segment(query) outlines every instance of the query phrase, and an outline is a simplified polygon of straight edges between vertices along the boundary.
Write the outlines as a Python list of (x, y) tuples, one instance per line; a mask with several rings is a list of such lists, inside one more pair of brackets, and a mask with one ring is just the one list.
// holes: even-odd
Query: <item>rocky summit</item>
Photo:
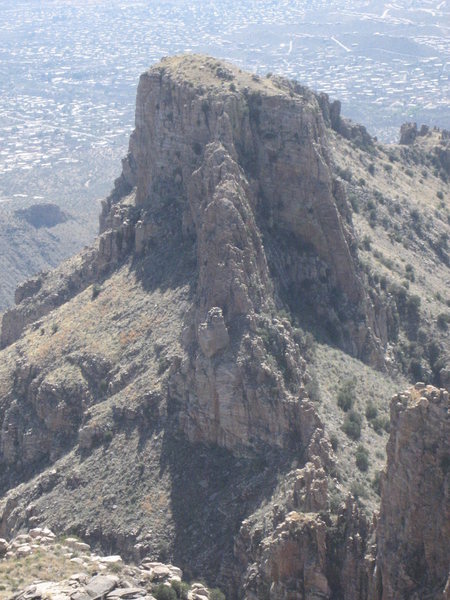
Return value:
[[(35, 538), (61, 536), (58, 550), (81, 574), (47, 572), (45, 582), (28, 580), (3, 588), (21, 598), (221, 598), (255, 600), (443, 598), (449, 593), (448, 402), (448, 341), (444, 283), (448, 278), (448, 175), (440, 158), (448, 150), (447, 132), (426, 129), (394, 148), (378, 144), (364, 128), (341, 117), (339, 104), (294, 82), (271, 75), (261, 78), (209, 57), (192, 55), (165, 59), (141, 76), (136, 99), (136, 124), (120, 176), (102, 207), (97, 243), (57, 267), (22, 284), (16, 291), (16, 306), (2, 314), (0, 344), (0, 545), (7, 562), (32, 553)], [(393, 396), (389, 420), (387, 398), (400, 388), (409, 390)]]

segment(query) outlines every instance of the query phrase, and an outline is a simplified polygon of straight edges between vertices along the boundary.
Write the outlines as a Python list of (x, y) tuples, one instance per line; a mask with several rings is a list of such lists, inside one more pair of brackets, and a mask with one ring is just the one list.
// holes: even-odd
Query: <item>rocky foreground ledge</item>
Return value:
[(49, 528), (35, 528), (24, 534), (20, 534), (10, 541), (0, 538), (0, 600), (147, 600), (175, 600), (179, 598), (190, 600), (220, 600), (225, 598), (219, 590), (209, 590), (201, 583), (188, 584), (182, 581), (183, 572), (176, 566), (144, 559), (139, 566), (126, 565), (119, 555), (100, 556), (92, 552), (90, 546), (74, 537), (58, 538)]

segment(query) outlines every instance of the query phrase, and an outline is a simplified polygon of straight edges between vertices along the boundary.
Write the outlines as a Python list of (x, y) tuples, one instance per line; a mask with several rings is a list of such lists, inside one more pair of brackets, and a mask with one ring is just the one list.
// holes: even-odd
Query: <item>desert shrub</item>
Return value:
[(381, 494), (381, 471), (376, 471), (372, 479), (371, 484), (372, 489), (374, 490), (376, 494), (380, 496)]
[[(123, 565), (119, 563), (114, 563), (109, 566), (110, 571), (117, 574), (121, 572), (123, 568)], [(111, 439), (112, 437), (112, 436), (111, 432), (106, 432), (106, 434), (105, 435), (109, 433), (111, 434)]]
[(422, 381), (424, 378), (424, 371), (422, 363), (420, 359), (414, 358), (410, 360), (410, 363), (409, 370), (412, 376), (415, 381)]
[(368, 235), (365, 235), (362, 240), (362, 246), (364, 250), (370, 251), (371, 249), (372, 238)]
[(354, 379), (349, 379), (344, 381), (340, 388), (338, 392), (337, 399), (337, 405), (345, 412), (349, 411), (353, 406), (356, 396), (355, 391), (355, 387), (356, 383)]
[(406, 277), (406, 279), (412, 282), (416, 281), (415, 280), (414, 267), (409, 263), (405, 265)]
[(375, 173), (375, 166), (372, 162), (371, 164), (369, 164), (368, 168), (368, 172), (373, 176)]
[(440, 313), (437, 318), (437, 325), (439, 329), (443, 331), (447, 331), (448, 327), (448, 323), (450, 322), (450, 315), (447, 313)]
[(321, 400), (321, 396), (319, 383), (316, 375), (313, 373), (310, 379), (305, 386), (306, 391), (310, 399), (315, 402), (319, 403)]
[(177, 600), (177, 594), (174, 588), (170, 587), (163, 584), (159, 584), (159, 585), (151, 591), (156, 600)]
[(333, 449), (336, 452), (339, 446), (339, 439), (337, 435), (335, 434), (331, 434), (330, 437), (330, 442)]
[(170, 583), (172, 587), (175, 591), (178, 599), (183, 600), (187, 600), (188, 598), (188, 594), (190, 587), (186, 582), (183, 582), (175, 580)]
[(224, 594), (220, 589), (216, 588), (210, 590), (210, 600), (226, 600), (226, 598)]
[(162, 375), (170, 366), (170, 360), (166, 355), (162, 355), (158, 357), (158, 367), (157, 371), (158, 375)]
[[(102, 439), (105, 444), (110, 444), (113, 438), (113, 433), (111, 430), (107, 430), (103, 432)], [(110, 565), (113, 566), (119, 566), (121, 569), (121, 565), (120, 564), (118, 565)]]
[(355, 459), (356, 465), (359, 470), (363, 472), (367, 472), (369, 465), (369, 453), (367, 449), (361, 443), (357, 448), (355, 454)]
[(443, 200), (444, 196), (442, 191), (438, 191), (436, 194), (437, 198), (441, 200)]
[(389, 419), (385, 416), (377, 415), (370, 423), (372, 427), (376, 433), (381, 434), (383, 430), (388, 430)]
[(439, 249), (443, 250), (447, 250), (448, 246), (448, 239), (449, 237), (447, 233), (445, 232), (440, 234), (438, 240), (437, 245)]
[(428, 344), (427, 351), (429, 361), (431, 368), (435, 365), (439, 358), (441, 353), (441, 347), (434, 341), (433, 341)]
[(341, 169), (340, 167), (336, 167), (338, 168), (336, 169), (339, 176), (343, 179), (348, 182), (351, 182), (352, 178), (352, 174), (349, 168)]
[(349, 200), (353, 210), (355, 213), (359, 213), (359, 204), (358, 199), (356, 195), (352, 193), (350, 193), (349, 196)]
[(196, 155), (199, 156), (202, 152), (202, 145), (198, 142), (194, 142), (192, 145), (193, 150)]
[(92, 288), (92, 298), (93, 300), (98, 297), (98, 296), (102, 290), (101, 286), (98, 284), (94, 284)]
[(342, 429), (350, 439), (357, 440), (361, 437), (361, 430), (362, 420), (360, 415), (356, 411), (352, 410), (346, 414)]
[(104, 395), (107, 393), (108, 389), (108, 383), (106, 379), (101, 379), (98, 385), (99, 392), (103, 395)]
[(378, 411), (376, 407), (372, 402), (368, 402), (366, 406), (366, 409), (365, 414), (368, 421), (372, 420), (376, 418), (378, 413)]
[(350, 490), (352, 494), (357, 500), (362, 498), (366, 498), (367, 496), (367, 491), (365, 487), (361, 482), (355, 481), (354, 481), (351, 486)]

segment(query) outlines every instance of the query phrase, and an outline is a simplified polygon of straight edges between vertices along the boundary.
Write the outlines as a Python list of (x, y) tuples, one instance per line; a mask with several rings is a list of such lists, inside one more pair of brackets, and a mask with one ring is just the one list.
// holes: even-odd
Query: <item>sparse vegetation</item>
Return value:
[(356, 381), (353, 379), (347, 379), (342, 385), (338, 392), (337, 399), (337, 403), (340, 408), (345, 412), (349, 411), (353, 406), (355, 399), (355, 391)]
[(381, 494), (381, 471), (376, 471), (373, 477), (371, 483), (371, 487), (379, 497)]
[(99, 284), (95, 283), (92, 287), (92, 300), (96, 299), (98, 297), (102, 290), (102, 288)]
[(313, 373), (310, 379), (307, 383), (305, 387), (307, 393), (309, 397), (312, 401), (317, 403), (321, 401), (320, 386), (317, 377), (315, 373)]
[(374, 402), (369, 401), (366, 406), (366, 410), (365, 414), (368, 421), (372, 420), (376, 418), (378, 414), (378, 410), (374, 404), (372, 403)]
[(358, 500), (362, 499), (367, 498), (367, 490), (365, 486), (360, 482), (355, 480), (351, 485), (351, 489), (350, 490), (355, 499)]
[(352, 173), (350, 169), (348, 168), (346, 168), (342, 169), (338, 167), (336, 168), (339, 176), (343, 179), (348, 182), (351, 182), (352, 180)]
[(226, 598), (224, 594), (220, 589), (216, 588), (210, 590), (210, 600), (226, 600)]
[(361, 432), (362, 422), (361, 415), (354, 410), (352, 410), (346, 414), (342, 428), (342, 429), (347, 436), (353, 440), (358, 440), (361, 436)]
[(437, 324), (438, 328), (442, 331), (447, 331), (448, 327), (448, 323), (450, 323), (450, 314), (448, 313), (440, 313), (437, 318)]
[(335, 452), (338, 450), (339, 446), (339, 440), (338, 436), (334, 433), (330, 435), (330, 442), (332, 447)]
[(390, 421), (388, 417), (379, 415), (369, 422), (374, 431), (380, 434), (383, 430), (387, 432), (389, 431), (389, 429)]
[(171, 587), (175, 590), (177, 598), (180, 600), (187, 600), (188, 598), (188, 594), (190, 587), (188, 583), (184, 582), (175, 580), (171, 582)]
[(355, 459), (356, 465), (359, 470), (363, 472), (367, 471), (369, 467), (369, 452), (364, 445), (360, 444), (357, 448), (355, 454)]
[(179, 598), (174, 588), (161, 583), (161, 584), (152, 589), (152, 593), (156, 600), (176, 600)]
[[(105, 278), (104, 287), (105, 291), (98, 302), (91, 302), (89, 287), (85, 289), (67, 306), (62, 307), (40, 322), (45, 335), (37, 339), (38, 331), (27, 330), (18, 345), (20, 351), (31, 365), (38, 364), (32, 353), (43, 352), (44, 344), (49, 357), (45, 365), (51, 375), (55, 357), (63, 362), (67, 359), (77, 361), (73, 369), (79, 374), (80, 389), (88, 389), (86, 396), (89, 400), (86, 420), (82, 424), (98, 424), (100, 432), (104, 431), (109, 418), (113, 423), (100, 440), (106, 444), (92, 447), (90, 452), (74, 453), (73, 459), (76, 467), (67, 466), (67, 480), (63, 479), (56, 492), (70, 499), (72, 487), (83, 489), (87, 466), (97, 470), (98, 479), (104, 479), (93, 490), (89, 489), (84, 499), (96, 498), (96, 502), (81, 509), (98, 512), (100, 521), (105, 527), (104, 537), (113, 539), (115, 532), (114, 525), (109, 525), (112, 519), (103, 518), (117, 500), (114, 516), (123, 519), (131, 513), (136, 521), (136, 531), (142, 532), (142, 538), (152, 527), (151, 554), (162, 559), (175, 560), (171, 550), (176, 547), (160, 539), (173, 541), (173, 526), (185, 525), (186, 520), (176, 520), (185, 509), (182, 503), (187, 502), (186, 512), (189, 516), (189, 529), (186, 534), (192, 542), (192, 548), (200, 548), (204, 552), (203, 538), (196, 539), (196, 532), (200, 530), (216, 545), (219, 539), (219, 550), (229, 551), (226, 528), (217, 536), (211, 535), (210, 521), (204, 523), (207, 507), (198, 502), (199, 498), (211, 499), (212, 511), (225, 515), (234, 498), (244, 498), (247, 505), (261, 506), (261, 512), (270, 515), (274, 499), (291, 493), (284, 481), (290, 481), (276, 464), (281, 482), (278, 490), (264, 481), (265, 491), (270, 488), (271, 494), (257, 499), (259, 490), (256, 476), (261, 479), (274, 467), (269, 461), (259, 468), (263, 461), (254, 461), (258, 468), (247, 468), (247, 458), (237, 461), (229, 452), (224, 469), (217, 467), (216, 457), (223, 449), (212, 447), (202, 447), (202, 458), (194, 467), (186, 466), (197, 450), (192, 446), (184, 446), (183, 436), (165, 435), (164, 427), (167, 422), (185, 425), (177, 417), (181, 405), (181, 414), (187, 423), (186, 427), (195, 427), (196, 394), (203, 386), (206, 390), (205, 397), (209, 397), (208, 387), (217, 370), (225, 389), (234, 392), (234, 381), (249, 382), (247, 399), (252, 407), (252, 394), (261, 392), (264, 402), (261, 411), (271, 415), (276, 414), (272, 409), (279, 400), (279, 395), (289, 376), (292, 360), (304, 367), (298, 360), (297, 349), (289, 338), (289, 328), (299, 323), (313, 330), (316, 338), (302, 330), (295, 330), (294, 336), (311, 378), (305, 385), (307, 394), (317, 404), (313, 407), (324, 423), (333, 449), (338, 453), (337, 466), (328, 479), (336, 478), (336, 486), (341, 489), (333, 498), (330, 492), (330, 506), (332, 510), (350, 489), (357, 498), (368, 498), (367, 507), (371, 509), (376, 502), (375, 494), (380, 492), (371, 477), (382, 464), (386, 454), (379, 450), (385, 446), (386, 437), (380, 435), (390, 427), (386, 412), (392, 387), (404, 390), (405, 378), (397, 371), (389, 378), (389, 372), (379, 372), (339, 349), (343, 347), (350, 352), (359, 352), (364, 341), (364, 329), (371, 320), (356, 306), (347, 310), (348, 300), (334, 293), (332, 286), (337, 284), (324, 261), (308, 248), (299, 258), (285, 264), (281, 258), (284, 247), (279, 246), (271, 225), (264, 229), (261, 239), (266, 246), (271, 275), (276, 270), (278, 258), (282, 264), (274, 277), (275, 301), (283, 303), (290, 292), (290, 269), (297, 269), (294, 294), (298, 294), (305, 276), (311, 279), (312, 297), (317, 299), (318, 312), (325, 321), (334, 319), (338, 348), (332, 348), (322, 330), (300, 316), (289, 312), (272, 308), (272, 314), (257, 310), (248, 322), (240, 315), (236, 320), (231, 312), (224, 312), (230, 336), (230, 350), (226, 350), (226, 360), (232, 360), (232, 355), (238, 358), (239, 381), (230, 370), (223, 369), (224, 363), (220, 354), (208, 360), (199, 353), (196, 335), (198, 322), (190, 322), (192, 302), (196, 292), (195, 272), (169, 281), (155, 276), (155, 266), (159, 250), (157, 242), (148, 254), (124, 265), (119, 285)], [(415, 197), (410, 204), (406, 192), (414, 187), (400, 170), (402, 163), (393, 166), (381, 163), (378, 145), (371, 158), (374, 178), (366, 189), (358, 189), (356, 182), (358, 177), (367, 167), (367, 153), (357, 165), (351, 156), (352, 146), (346, 145), (349, 167), (341, 168), (341, 176), (350, 183), (345, 187), (354, 192), (354, 212), (363, 214), (353, 215), (356, 231), (361, 233), (364, 267), (360, 277), (366, 285), (367, 295), (360, 307), (373, 306), (376, 333), (388, 331), (389, 343), (386, 365), (388, 369), (402, 365), (403, 371), (422, 377), (432, 377), (427, 360), (432, 367), (434, 375), (438, 374), (443, 361), (444, 336), (436, 330), (436, 326), (442, 330), (447, 329), (447, 318), (444, 326), (440, 326), (438, 313), (446, 308), (437, 304), (433, 296), (439, 294), (440, 261), (429, 251), (440, 237), (442, 223), (431, 222)], [(153, 592), (157, 600), (187, 599), (188, 584), (173, 581), (171, 586), (155, 586)], [(294, 458), (290, 457), (291, 445), (285, 452), (293, 469), (301, 468), (301, 445), (304, 439), (295, 433), (292, 437), (296, 444)], [(263, 127), (263, 107), (259, 112), (257, 95), (249, 102), (254, 126), (257, 121)], [(432, 191), (422, 190), (433, 211), (437, 203), (434, 197), (437, 187), (430, 174), (427, 183)], [(431, 282), (426, 301), (423, 292), (428, 266), (436, 266), (437, 276), (430, 275)], [(259, 420), (255, 435), (265, 427), (269, 446), (273, 420), (269, 427), (257, 413), (254, 418)], [(304, 396), (297, 377), (292, 377), (291, 399)], [(174, 375), (180, 372), (167, 387), (161, 377), (172, 363)], [(339, 205), (344, 226), (349, 229), (349, 236), (352, 240), (350, 219), (345, 206)], [(275, 86), (277, 80), (266, 82), (254, 77), (255, 86), (248, 77), (250, 89), (264, 85)], [(434, 263), (426, 262), (422, 264), (417, 259), (419, 246), (421, 252), (428, 252), (427, 257), (433, 256)], [(411, 229), (411, 221), (421, 224), (424, 236), (421, 240)], [(276, 146), (280, 140), (274, 141), (275, 133), (268, 131), (262, 133), (264, 140), (273, 140), (269, 145)], [(10, 386), (12, 369), (6, 370), (0, 385)], [(219, 590), (211, 590), (211, 600), (223, 600), (225, 595)], [(359, 356), (373, 356), (371, 344), (367, 343)], [(396, 239), (396, 235), (408, 245), (392, 247), (389, 239)], [(236, 296), (244, 313), (246, 305), (238, 294), (240, 288), (236, 284)], [(210, 456), (221, 485), (217, 486), (210, 465)], [(213, 412), (208, 412), (198, 421), (210, 423)], [(220, 83), (223, 95), (235, 83)], [(351, 249), (355, 256), (355, 268), (359, 269), (357, 250), (354, 244)], [(351, 339), (354, 324), (360, 327), (357, 338)], [(418, 206), (417, 217), (409, 216), (411, 206)], [(327, 313), (328, 294), (336, 301)], [(145, 280), (141, 271), (148, 267), (152, 274)], [(224, 408), (221, 396), (212, 409)], [(178, 504), (175, 495), (181, 488), (183, 501)], [(212, 102), (203, 109), (206, 119), (210, 107), (215, 106)], [(14, 361), (17, 357), (7, 349), (8, 360)], [(379, 227), (375, 234), (370, 232), (368, 224)], [(114, 482), (108, 474), (110, 470), (119, 476)], [(266, 306), (272, 306), (272, 291), (270, 291)], [(195, 368), (203, 376), (194, 382)], [(386, 171), (394, 174), (397, 179), (393, 182), (390, 177), (386, 177)], [(431, 334), (437, 334), (435, 345), (430, 344)], [(128, 486), (125, 499), (122, 484), (124, 480)], [(54, 318), (60, 329), (53, 331), (52, 322)], [(159, 503), (158, 498), (160, 493), (159, 485), (164, 492)], [(313, 413), (312, 407), (305, 401), (305, 407)], [(169, 169), (165, 175), (170, 178), (173, 170)], [(142, 266), (147, 259), (152, 267)], [(78, 422), (73, 434), (75, 440), (78, 428)], [(409, 286), (417, 295), (416, 297), (408, 291)], [(176, 291), (183, 286), (183, 290), (178, 296)], [(59, 335), (48, 336), (50, 330)], [(200, 439), (202, 428), (201, 423), (198, 428)], [(161, 456), (159, 443), (165, 452)], [(197, 516), (195, 502), (201, 514)], [(190, 403), (186, 412), (184, 402)], [(193, 224), (185, 223), (187, 230)], [(421, 316), (421, 297), (423, 305), (423, 313)], [(386, 183), (387, 179), (391, 185), (391, 191)], [(92, 287), (92, 300), (96, 297)], [(400, 147), (394, 151), (400, 155)], [(390, 197), (397, 194), (396, 201)], [(263, 220), (262, 213), (256, 216)], [(128, 509), (123, 510), (124, 501)], [(189, 575), (194, 573), (198, 563)], [(253, 272), (248, 281), (252, 282)], [(168, 506), (173, 510), (169, 515)], [(235, 479), (236, 471), (240, 479)], [(190, 477), (194, 473), (200, 477)], [(247, 166), (241, 165), (245, 172)], [(83, 434), (90, 433), (88, 428)], [(202, 146), (198, 154), (204, 151)], [(392, 238), (386, 236), (392, 233)]]

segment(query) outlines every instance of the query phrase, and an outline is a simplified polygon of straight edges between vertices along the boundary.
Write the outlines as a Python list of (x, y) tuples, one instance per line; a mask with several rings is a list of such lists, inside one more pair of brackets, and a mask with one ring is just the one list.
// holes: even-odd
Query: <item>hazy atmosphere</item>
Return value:
[(106, 195), (119, 171), (133, 124), (136, 87), (140, 73), (164, 56), (187, 52), (199, 52), (226, 59), (260, 75), (275, 71), (343, 102), (343, 114), (365, 125), (371, 134), (384, 141), (398, 141), (400, 125), (407, 120), (450, 128), (450, 9), (448, 1), (351, 2), (342, 0), (225, 1), (171, 0), (158, 1), (84, 0), (0, 0), (0, 198), (60, 200), (61, 194), (74, 203)]
[(450, 2), (428, 1), (173, 0), (0, 0), (0, 600), (450, 600)]

